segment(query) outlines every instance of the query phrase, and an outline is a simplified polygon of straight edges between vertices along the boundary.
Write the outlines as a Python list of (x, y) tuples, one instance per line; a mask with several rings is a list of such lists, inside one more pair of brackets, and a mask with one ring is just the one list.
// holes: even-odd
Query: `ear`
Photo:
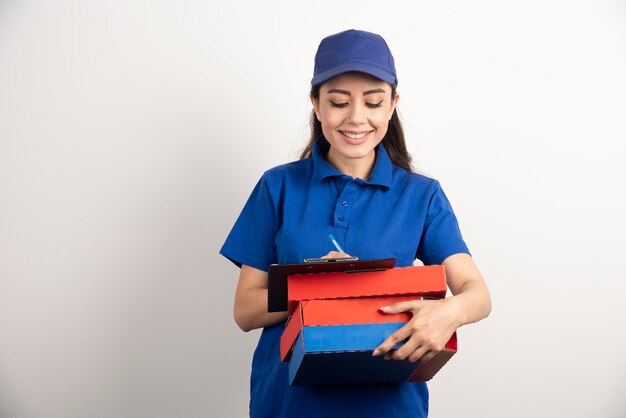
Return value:
[(391, 107), (389, 116), (389, 120), (391, 119), (396, 108), (398, 102), (400, 98), (400, 96), (397, 92), (394, 98), (391, 103)]
[(311, 94), (310, 99), (312, 104), (314, 108), (314, 111), (319, 122), (320, 118), (320, 108), (319, 103)]

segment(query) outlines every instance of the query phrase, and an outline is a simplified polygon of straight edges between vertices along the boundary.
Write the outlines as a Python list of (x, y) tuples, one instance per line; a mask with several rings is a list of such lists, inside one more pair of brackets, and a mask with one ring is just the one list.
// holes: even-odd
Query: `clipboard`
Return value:
[(279, 312), (288, 310), (288, 282), (287, 278), (289, 275), (318, 273), (341, 272), (353, 273), (375, 271), (382, 271), (393, 268), (396, 262), (396, 258), (379, 259), (371, 260), (355, 260), (350, 258), (345, 260), (338, 259), (292, 264), (273, 264), (269, 266), (268, 277), (268, 312)]

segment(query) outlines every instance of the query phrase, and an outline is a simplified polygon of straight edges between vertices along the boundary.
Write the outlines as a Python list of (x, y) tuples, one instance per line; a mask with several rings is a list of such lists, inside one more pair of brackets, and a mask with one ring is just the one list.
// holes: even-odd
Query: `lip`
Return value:
[[(346, 142), (351, 145), (358, 145), (362, 144), (367, 141), (369, 137), (373, 131), (357, 131), (343, 130), (339, 130), (340, 135), (342, 139)], [(351, 138), (345, 135), (344, 132), (351, 134), (359, 134), (366, 133), (363, 137), (359, 138)]]

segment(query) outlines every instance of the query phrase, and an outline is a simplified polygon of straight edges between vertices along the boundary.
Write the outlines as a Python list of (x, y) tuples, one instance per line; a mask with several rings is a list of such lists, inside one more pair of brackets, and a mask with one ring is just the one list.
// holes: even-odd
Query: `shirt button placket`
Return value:
[(348, 227), (351, 204), (354, 200), (358, 191), (358, 185), (354, 181), (350, 181), (352, 182), (347, 183), (337, 201), (335, 211), (335, 227), (344, 229)]

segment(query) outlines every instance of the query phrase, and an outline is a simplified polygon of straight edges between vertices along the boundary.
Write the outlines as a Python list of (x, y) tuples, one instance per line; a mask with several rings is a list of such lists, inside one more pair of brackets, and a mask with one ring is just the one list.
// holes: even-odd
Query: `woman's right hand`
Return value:
[(351, 255), (344, 253), (336, 251), (330, 251), (327, 255), (320, 257), (323, 258), (346, 258), (351, 257)]
[[(254, 329), (261, 328), (277, 324), (287, 319), (287, 312), (267, 312), (268, 288), (268, 273), (250, 266), (242, 265), (235, 295), (234, 312), (235, 321), (242, 330), (247, 332)], [(320, 258), (341, 258), (350, 257), (349, 254), (336, 251), (332, 251)]]

